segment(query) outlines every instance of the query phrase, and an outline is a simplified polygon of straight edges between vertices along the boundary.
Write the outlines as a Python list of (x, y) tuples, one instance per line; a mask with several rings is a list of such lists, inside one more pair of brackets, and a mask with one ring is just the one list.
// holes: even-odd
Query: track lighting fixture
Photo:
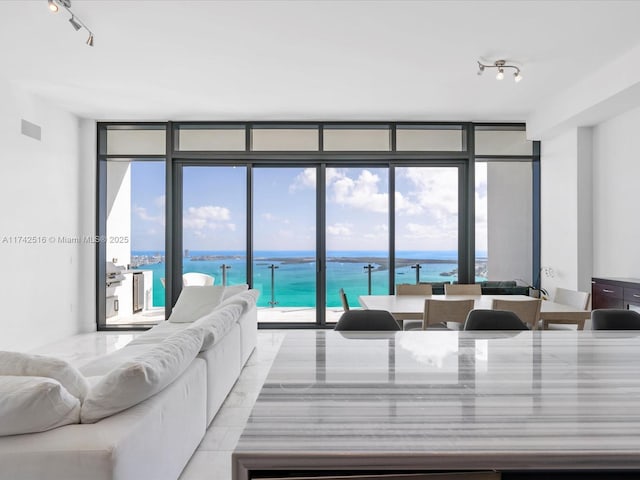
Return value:
[(479, 69), (477, 73), (478, 75), (482, 75), (482, 74), (486, 68), (497, 68), (496, 80), (504, 80), (504, 70), (508, 68), (514, 69), (514, 81), (517, 83), (522, 80), (522, 75), (519, 67), (512, 65), (508, 65), (505, 60), (498, 60), (491, 64), (484, 64), (478, 60), (478, 65)]
[(75, 20), (75, 16), (71, 15), (73, 16), (68, 20), (77, 32), (82, 26)]
[(58, 13), (60, 7), (65, 8), (71, 15), (69, 21), (73, 28), (77, 31), (83, 28), (90, 34), (86, 42), (87, 45), (93, 47), (94, 43), (94, 36), (90, 29), (85, 25), (79, 17), (77, 17), (71, 9), (71, 0), (48, 0), (48, 6), (50, 10), (54, 13)]

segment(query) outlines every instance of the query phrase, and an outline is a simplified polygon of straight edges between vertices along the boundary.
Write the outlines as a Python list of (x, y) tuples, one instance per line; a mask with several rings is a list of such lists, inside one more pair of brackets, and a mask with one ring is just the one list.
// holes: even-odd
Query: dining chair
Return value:
[(468, 314), (474, 308), (474, 300), (446, 300), (426, 299), (425, 302), (422, 326), (423, 330), (430, 328), (455, 328), (455, 325), (449, 325), (449, 323), (458, 324), (458, 327), (464, 323)]
[(432, 285), (428, 284), (398, 284), (396, 287), (396, 295), (415, 295), (432, 296)]
[(492, 310), (505, 310), (515, 313), (521, 321), (531, 326), (531, 330), (536, 330), (538, 326), (538, 321), (540, 317), (541, 299), (537, 298), (533, 298), (525, 300), (517, 300), (493, 299), (492, 304)]
[[(574, 307), (581, 310), (585, 310), (588, 308), (590, 297), (590, 293), (567, 289), (559, 287), (556, 290), (553, 300), (556, 303), (562, 304)], [(570, 320), (548, 318), (542, 319), (543, 328), (546, 329), (553, 325), (557, 329), (567, 329), (576, 324), (578, 330), (583, 330), (585, 321), (590, 316), (586, 312), (584, 319), (578, 321)]]
[(470, 311), (463, 326), (463, 330), (467, 331), (480, 330), (511, 330), (513, 331), (528, 330), (527, 326), (514, 312), (502, 310), (492, 310), (479, 309)]
[(333, 329), (337, 331), (395, 331), (402, 330), (390, 312), (384, 310), (347, 310), (342, 315)]
[(183, 274), (183, 286), (209, 286), (214, 284), (215, 279), (213, 276), (197, 272), (188, 272)]
[(621, 309), (595, 309), (591, 313), (592, 330), (640, 330), (640, 313), (631, 310)]
[(444, 289), (445, 295), (476, 295), (480, 296), (482, 293), (480, 284), (445, 284)]
[(347, 296), (343, 288), (339, 288), (339, 294), (341, 301), (343, 309), (345, 312), (350, 310), (348, 301)]

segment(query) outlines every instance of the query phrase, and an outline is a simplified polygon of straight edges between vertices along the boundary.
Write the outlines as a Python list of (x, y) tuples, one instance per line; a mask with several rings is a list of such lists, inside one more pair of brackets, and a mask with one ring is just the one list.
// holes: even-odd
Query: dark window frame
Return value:
[[(247, 224), (246, 228), (247, 264), (247, 281), (251, 287), (253, 279), (252, 262), (253, 248), (252, 203), (253, 167), (297, 166), (317, 168), (316, 213), (317, 236), (316, 243), (318, 266), (316, 280), (317, 309), (316, 322), (307, 324), (270, 323), (259, 324), (259, 328), (327, 328), (324, 305), (326, 300), (325, 269), (326, 254), (324, 241), (326, 213), (325, 192), (326, 167), (387, 167), (389, 171), (389, 292), (394, 292), (395, 238), (395, 168), (399, 166), (455, 166), (458, 170), (459, 225), (458, 230), (458, 265), (460, 282), (471, 281), (475, 266), (475, 161), (490, 159), (494, 161), (531, 161), (533, 166), (533, 247), (532, 272), (540, 267), (540, 142), (533, 141), (531, 156), (475, 155), (475, 128), (507, 128), (513, 130), (525, 130), (525, 125), (520, 123), (426, 122), (295, 122), (291, 121), (271, 122), (240, 122), (226, 121), (212, 122), (97, 122), (97, 163), (96, 235), (106, 235), (106, 194), (107, 190), (106, 167), (107, 160), (117, 158), (135, 160), (164, 159), (166, 163), (165, 258), (165, 317), (167, 319), (180, 293), (182, 258), (182, 167), (190, 165), (237, 165), (247, 167)], [(459, 151), (396, 151), (396, 129), (404, 126), (445, 127), (460, 128), (463, 136), (463, 149)], [(390, 151), (323, 151), (323, 133), (325, 126), (347, 128), (375, 128), (388, 127), (390, 136)], [(178, 130), (183, 126), (198, 128), (245, 128), (245, 150), (223, 151), (177, 151)], [(166, 155), (108, 155), (106, 141), (107, 129), (142, 129), (150, 128), (166, 129)], [(252, 151), (251, 146), (251, 130), (253, 128), (318, 128), (318, 151)], [(96, 321), (98, 330), (143, 330), (150, 327), (134, 325), (107, 325), (106, 320), (106, 245), (98, 243), (96, 249)]]

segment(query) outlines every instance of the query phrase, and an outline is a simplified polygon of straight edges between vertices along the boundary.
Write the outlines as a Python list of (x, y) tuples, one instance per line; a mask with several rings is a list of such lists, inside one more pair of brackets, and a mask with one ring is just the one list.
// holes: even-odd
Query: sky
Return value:
[[(190, 166), (183, 169), (183, 247), (190, 250), (244, 250), (246, 234), (246, 168), (225, 166)], [(457, 250), (458, 209), (457, 194), (457, 169), (453, 167), (396, 167), (396, 249), (400, 251)], [(315, 203), (316, 199), (316, 168), (257, 168), (253, 170), (253, 216), (254, 246), (255, 250), (314, 250), (316, 235)], [(326, 168), (326, 250), (388, 250), (388, 173), (385, 168)], [(163, 162), (133, 162), (131, 170), (132, 250), (164, 250), (165, 171)], [(476, 250), (486, 250), (486, 164), (476, 164)]]

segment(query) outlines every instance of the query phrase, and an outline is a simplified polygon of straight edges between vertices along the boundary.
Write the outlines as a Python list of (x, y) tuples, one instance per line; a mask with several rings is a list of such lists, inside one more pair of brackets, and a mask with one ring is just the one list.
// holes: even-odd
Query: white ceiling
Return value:
[[(95, 48), (85, 46), (86, 31), (75, 32), (68, 23), (68, 13), (51, 14), (45, 0), (0, 0), (0, 73), (27, 90), (48, 98), (80, 116), (105, 120), (169, 120), (192, 119), (221, 120), (470, 120), (475, 121), (522, 120), (554, 92), (565, 89), (640, 43), (640, 1), (517, 1), (406, 1), (256, 0), (252, 1), (180, 0), (72, 0), (72, 9), (95, 32)], [(492, 60), (505, 57), (521, 66), (524, 80), (516, 85), (508, 74), (503, 82), (496, 81), (492, 72), (477, 77), (476, 59)]]

